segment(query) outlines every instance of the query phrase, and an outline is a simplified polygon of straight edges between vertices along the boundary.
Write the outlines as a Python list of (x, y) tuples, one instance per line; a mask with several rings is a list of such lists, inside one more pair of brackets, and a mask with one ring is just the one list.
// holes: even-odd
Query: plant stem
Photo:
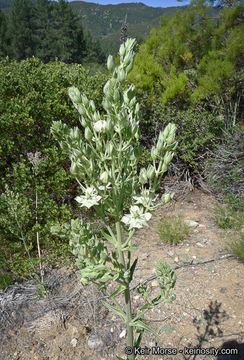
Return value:
[[(125, 303), (126, 307), (126, 325), (127, 329), (128, 345), (129, 346), (133, 348), (134, 346), (133, 327), (129, 325), (132, 320), (132, 319), (131, 299), (130, 294), (129, 281), (127, 280), (126, 288), (124, 292)], [(121, 249), (122, 247), (122, 241), (121, 226), (120, 221), (116, 221), (116, 227), (118, 246), (118, 251), (119, 261), (122, 266), (123, 264), (124, 271), (128, 270), (127, 269), (126, 267), (123, 253)], [(135, 355), (133, 354), (129, 356), (129, 360), (133, 360), (135, 359)]]

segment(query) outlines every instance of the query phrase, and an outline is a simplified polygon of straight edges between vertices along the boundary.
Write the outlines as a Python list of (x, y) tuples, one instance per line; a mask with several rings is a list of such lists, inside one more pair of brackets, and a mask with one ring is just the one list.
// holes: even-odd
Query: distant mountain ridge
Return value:
[[(126, 20), (128, 27), (128, 36), (135, 37), (140, 41), (144, 40), (146, 36), (148, 36), (151, 28), (159, 25), (160, 19), (161, 16), (165, 15), (172, 16), (177, 10), (184, 11), (188, 6), (171, 7), (165, 8), (158, 7), (158, 8), (148, 6), (142, 3), (123, 3), (115, 5), (103, 5), (81, 1), (71, 1), (70, 4), (74, 13), (78, 16), (85, 31), (89, 31), (92, 36), (100, 40), (106, 52), (113, 52), (118, 49), (120, 41), (119, 40), (120, 29)], [(0, 8), (7, 14), (12, 4), (13, 0), (0, 0)]]

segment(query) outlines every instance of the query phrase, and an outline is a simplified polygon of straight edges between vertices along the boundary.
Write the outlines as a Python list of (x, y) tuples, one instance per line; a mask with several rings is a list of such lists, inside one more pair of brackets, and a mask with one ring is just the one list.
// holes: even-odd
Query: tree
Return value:
[(14, 0), (12, 6), (10, 10), (8, 22), (7, 35), (10, 43), (9, 50), (9, 55), (17, 60), (21, 60), (30, 57), (34, 55), (34, 42), (33, 38), (34, 20), (34, 9), (31, 0)]
[(82, 27), (79, 26), (77, 17), (73, 14), (72, 10), (69, 4), (63, 0), (59, 0), (59, 2), (53, 4), (53, 11), (54, 21), (53, 28), (55, 39), (52, 45), (53, 47), (53, 52), (58, 59), (67, 63), (80, 62), (85, 52), (85, 43), (83, 35)]
[(91, 63), (92, 62), (96, 62), (100, 64), (106, 63), (105, 62), (105, 55), (101, 47), (99, 40), (93, 40), (93, 39), (90, 32), (87, 32), (85, 35), (86, 51), (85, 62)]
[(162, 18), (160, 28), (152, 29), (150, 37), (140, 47), (130, 79), (136, 84), (138, 90), (142, 93), (146, 91), (152, 97), (157, 96), (164, 105), (170, 103), (183, 106), (205, 100), (217, 106), (220, 99), (224, 96), (232, 97), (243, 71), (243, 51), (244, 47), (243, 38), (243, 6), (224, 7), (220, 13), (208, 6), (209, 2), (196, 0), (191, 3), (188, 12), (184, 12), (184, 16), (179, 12), (171, 18), (167, 17)]
[(6, 19), (4, 14), (0, 9), (0, 58), (1, 58), (7, 55), (7, 43), (6, 34), (7, 26)]
[(53, 7), (52, 3), (48, 0), (37, 0), (35, 8), (35, 30), (34, 32), (36, 48), (35, 49), (35, 56), (36, 56), (45, 62), (49, 61), (56, 56), (53, 53), (54, 36), (53, 25), (54, 27)]

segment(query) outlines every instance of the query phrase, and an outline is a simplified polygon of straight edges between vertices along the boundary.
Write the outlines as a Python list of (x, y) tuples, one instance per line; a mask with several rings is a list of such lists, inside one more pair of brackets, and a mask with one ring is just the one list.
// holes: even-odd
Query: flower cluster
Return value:
[(121, 220), (121, 221), (127, 225), (128, 225), (130, 230), (134, 228), (142, 228), (142, 227), (147, 225), (147, 221), (149, 221), (152, 215), (149, 212), (145, 213), (143, 208), (136, 205), (130, 207), (130, 214), (124, 215)]
[(101, 198), (101, 196), (97, 194), (97, 192), (95, 188), (93, 187), (89, 187), (85, 189), (85, 195), (76, 197), (75, 200), (82, 206), (80, 207), (85, 207), (90, 208), (95, 205), (98, 205)]

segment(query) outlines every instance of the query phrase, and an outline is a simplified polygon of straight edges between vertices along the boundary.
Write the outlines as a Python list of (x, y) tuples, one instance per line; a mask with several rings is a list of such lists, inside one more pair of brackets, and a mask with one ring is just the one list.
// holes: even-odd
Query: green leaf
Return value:
[(129, 246), (130, 247), (126, 247), (124, 248), (123, 246), (121, 250), (124, 251), (135, 251), (138, 249), (135, 247)]
[(149, 303), (147, 303), (143, 305), (140, 309), (140, 312), (142, 310), (151, 309), (155, 306), (154, 305)]
[(135, 343), (135, 348), (138, 348), (140, 345), (142, 338), (143, 332), (144, 334), (144, 329), (141, 329), (137, 339)]
[(116, 238), (109, 235), (103, 231), (102, 230), (102, 234), (116, 249), (117, 247), (117, 243)]
[(114, 297), (121, 293), (122, 292), (126, 289), (126, 286), (122, 284), (117, 288), (118, 289), (114, 291), (110, 296), (110, 297)]
[(136, 258), (133, 263), (130, 269), (130, 273), (129, 282), (131, 282), (132, 281), (134, 272), (137, 264), (138, 258)]
[(135, 320), (137, 321), (133, 321), (129, 323), (130, 326), (142, 328), (149, 332), (150, 332), (155, 335), (158, 336), (158, 335), (155, 330), (150, 327), (140, 320)]
[(102, 301), (103, 305), (106, 307), (111, 311), (115, 313), (120, 316), (125, 323), (126, 323), (126, 314), (120, 309), (118, 309), (112, 306), (104, 301)]

